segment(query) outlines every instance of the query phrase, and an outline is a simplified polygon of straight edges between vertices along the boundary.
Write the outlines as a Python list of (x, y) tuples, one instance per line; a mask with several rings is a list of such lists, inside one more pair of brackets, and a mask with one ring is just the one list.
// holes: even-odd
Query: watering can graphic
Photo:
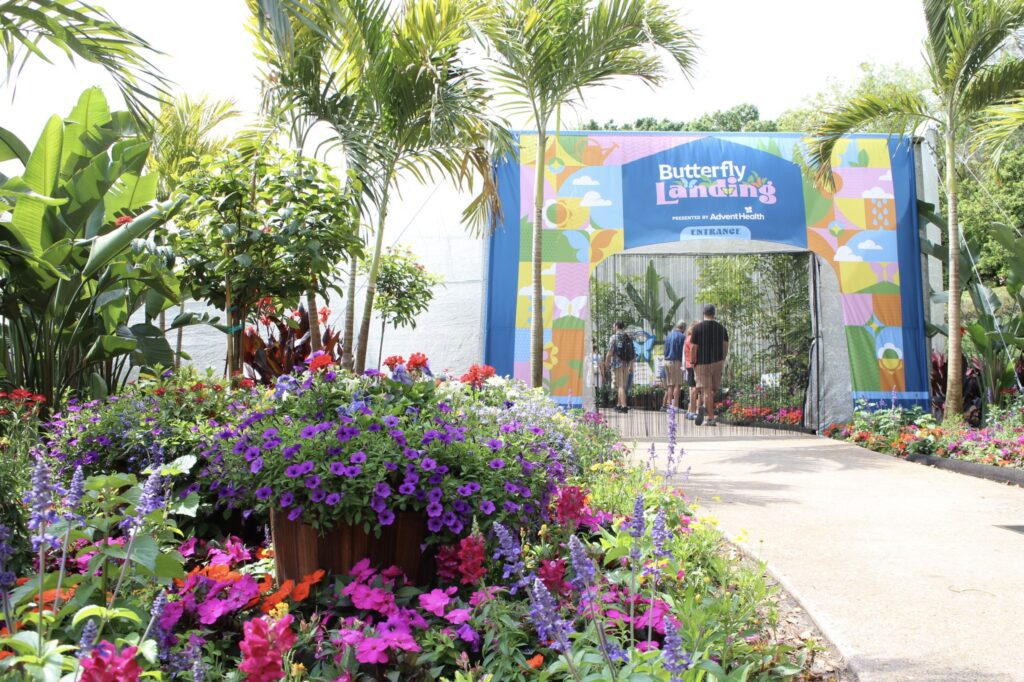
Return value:
[(584, 166), (603, 166), (604, 162), (618, 147), (617, 143), (604, 147), (596, 140), (592, 138), (577, 138), (574, 142), (571, 150), (575, 158), (579, 159)]

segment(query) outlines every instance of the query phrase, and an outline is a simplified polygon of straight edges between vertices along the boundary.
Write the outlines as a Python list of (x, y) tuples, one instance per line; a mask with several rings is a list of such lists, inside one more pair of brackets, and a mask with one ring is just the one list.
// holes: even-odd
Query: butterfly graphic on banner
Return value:
[(554, 299), (556, 310), (555, 317), (559, 318), (572, 316), (583, 319), (585, 316), (585, 311), (588, 301), (588, 296), (584, 295), (573, 297), (568, 297), (555, 295)]

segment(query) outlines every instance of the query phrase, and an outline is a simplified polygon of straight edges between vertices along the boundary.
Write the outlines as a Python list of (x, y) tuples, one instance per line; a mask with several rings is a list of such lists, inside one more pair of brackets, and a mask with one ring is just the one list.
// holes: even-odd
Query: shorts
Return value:
[(685, 383), (691, 388), (696, 386), (696, 382), (695, 373), (693, 367), (686, 367), (684, 373)]
[(717, 393), (721, 388), (721, 383), (724, 361), (720, 361), (712, 363), (696, 365), (694, 369), (696, 377), (696, 386), (703, 389), (707, 388)]
[(613, 380), (613, 385), (616, 390), (620, 388), (627, 388), (630, 372), (630, 368), (629, 364), (624, 364), (620, 366), (612, 368)]
[(683, 374), (681, 361), (665, 361), (665, 368), (666, 376), (665, 383), (669, 386), (681, 386), (683, 382)]

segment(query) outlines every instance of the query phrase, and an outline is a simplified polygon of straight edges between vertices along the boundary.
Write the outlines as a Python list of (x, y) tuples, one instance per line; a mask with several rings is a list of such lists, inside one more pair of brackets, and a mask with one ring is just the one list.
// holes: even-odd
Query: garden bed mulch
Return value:
[(904, 458), (908, 461), (913, 462), (997, 482), (1020, 486), (1024, 487), (1024, 469), (997, 466), (965, 461), (951, 458), (925, 454), (909, 454)]
[[(796, 647), (804, 646), (808, 642), (814, 642), (816, 650), (808, 674), (799, 679), (809, 682), (856, 682), (858, 677), (849, 667), (844, 657), (837, 648), (824, 634), (801, 604), (785, 588), (775, 577), (766, 566), (764, 576), (768, 585), (777, 591), (770, 598), (778, 610), (778, 624), (773, 636), (777, 642)], [(757, 570), (761, 563), (742, 548), (730, 542), (729, 549), (734, 558), (751, 568)]]

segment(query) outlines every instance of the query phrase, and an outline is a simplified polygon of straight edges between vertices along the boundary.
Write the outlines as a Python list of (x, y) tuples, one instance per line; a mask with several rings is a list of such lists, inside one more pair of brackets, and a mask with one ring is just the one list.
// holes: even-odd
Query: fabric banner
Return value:
[[(585, 341), (591, 272), (603, 259), (635, 247), (697, 239), (755, 240), (789, 245), (817, 253), (836, 270), (842, 298), (842, 311), (852, 377), (851, 399), (885, 395), (902, 403), (927, 406), (928, 373), (912, 144), (907, 138), (882, 135), (856, 135), (841, 139), (833, 154), (838, 190), (829, 195), (816, 186), (806, 165), (807, 149), (799, 134), (757, 134), (625, 133), (596, 131), (550, 134), (540, 167), (544, 175), (542, 271), (545, 387), (562, 403), (580, 404), (584, 389)], [(517, 155), (497, 165), (505, 222), (491, 238), (484, 357), (499, 372), (529, 381), (532, 269), (532, 215), (538, 155), (536, 134), (520, 133)]]

